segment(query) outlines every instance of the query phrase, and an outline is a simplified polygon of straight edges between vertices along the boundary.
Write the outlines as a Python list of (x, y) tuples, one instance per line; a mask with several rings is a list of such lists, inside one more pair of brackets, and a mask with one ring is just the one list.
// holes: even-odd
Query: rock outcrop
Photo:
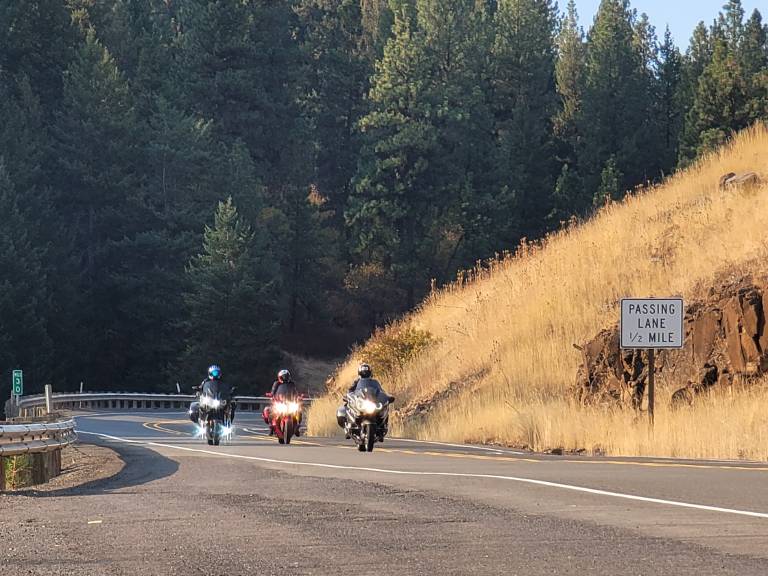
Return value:
[(719, 181), (719, 185), (720, 189), (739, 188), (747, 188), (760, 185), (761, 180), (757, 173), (753, 172), (747, 172), (738, 174), (733, 172), (729, 172), (721, 177)]
[[(657, 351), (656, 384), (676, 390), (672, 395), (672, 405), (679, 406), (693, 403), (697, 394), (715, 387), (730, 386), (736, 381), (745, 381), (768, 373), (768, 329), (765, 324), (768, 313), (768, 283), (745, 277), (722, 282), (709, 290), (706, 296), (687, 303), (685, 318), (685, 347), (680, 350)], [(601, 331), (592, 341), (577, 347), (582, 353), (582, 363), (579, 368), (574, 392), (582, 404), (611, 404), (639, 408), (647, 385), (647, 356), (645, 351), (620, 350), (618, 325), (610, 329)]]

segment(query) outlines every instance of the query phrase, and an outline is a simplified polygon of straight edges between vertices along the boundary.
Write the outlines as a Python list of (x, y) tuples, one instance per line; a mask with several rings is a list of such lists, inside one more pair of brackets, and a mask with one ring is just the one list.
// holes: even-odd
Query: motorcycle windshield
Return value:
[(379, 403), (385, 404), (388, 403), (388, 396), (385, 394), (379, 381), (372, 378), (362, 378), (356, 383), (355, 395), (359, 392), (363, 394), (363, 398)]
[(202, 392), (203, 395), (215, 399), (219, 399), (221, 396), (221, 384), (217, 381), (210, 381), (205, 383)]
[(380, 401), (379, 397), (380, 391), (377, 387), (371, 386), (365, 386), (357, 389), (354, 393), (355, 396), (365, 400), (369, 400), (376, 403)]
[(215, 380), (204, 383), (202, 395), (218, 400), (227, 400), (229, 397), (229, 389), (223, 384), (216, 380)]

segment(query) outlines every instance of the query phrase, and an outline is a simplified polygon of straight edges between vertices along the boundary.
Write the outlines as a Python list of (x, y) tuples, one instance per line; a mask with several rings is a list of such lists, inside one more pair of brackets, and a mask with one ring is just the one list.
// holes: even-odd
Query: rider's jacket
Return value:
[(200, 388), (201, 394), (214, 396), (219, 393), (223, 399), (231, 399), (232, 395), (231, 387), (222, 381), (208, 378), (201, 383)]
[(292, 398), (298, 396), (298, 391), (296, 385), (293, 381), (287, 382), (283, 382), (275, 381), (272, 386), (272, 390), (271, 392), (273, 397), (277, 397)]

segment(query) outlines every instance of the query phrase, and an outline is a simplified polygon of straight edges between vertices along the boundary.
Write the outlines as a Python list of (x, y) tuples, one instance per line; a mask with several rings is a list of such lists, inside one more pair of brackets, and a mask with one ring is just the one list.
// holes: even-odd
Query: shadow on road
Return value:
[(171, 476), (176, 473), (179, 468), (179, 463), (145, 446), (134, 444), (113, 443), (97, 440), (90, 443), (108, 448), (116, 452), (124, 464), (122, 470), (111, 476), (82, 484), (78, 486), (43, 492), (30, 491), (28, 495), (36, 498), (97, 495), (142, 485), (157, 480)]

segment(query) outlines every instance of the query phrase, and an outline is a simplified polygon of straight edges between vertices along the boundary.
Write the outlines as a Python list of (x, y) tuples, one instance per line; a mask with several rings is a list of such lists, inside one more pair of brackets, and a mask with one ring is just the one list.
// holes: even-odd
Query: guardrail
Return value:
[(5, 489), (5, 470), (4, 459), (18, 456), (31, 455), (31, 484), (40, 484), (59, 474), (61, 470), (61, 449), (78, 439), (74, 430), (75, 424), (73, 420), (61, 421), (63, 422), (23, 424), (12, 424), (0, 425), (0, 490)]
[(0, 457), (15, 456), (33, 453), (47, 452), (60, 449), (77, 439), (74, 429), (75, 425), (73, 419), (61, 422), (32, 424), (16, 424), (0, 425)]
[[(161, 409), (174, 410), (180, 410), (188, 407), (190, 403), (196, 399), (195, 395), (175, 394), (154, 394), (119, 392), (112, 392), (100, 393), (90, 392), (86, 393), (57, 393), (51, 395), (50, 411), (61, 410), (157, 410)], [(17, 406), (21, 416), (33, 416), (46, 409), (46, 395), (36, 395), (21, 397)], [(268, 398), (261, 396), (235, 396), (238, 411), (260, 411), (272, 401)], [(306, 399), (304, 404), (309, 404), (312, 399)]]

